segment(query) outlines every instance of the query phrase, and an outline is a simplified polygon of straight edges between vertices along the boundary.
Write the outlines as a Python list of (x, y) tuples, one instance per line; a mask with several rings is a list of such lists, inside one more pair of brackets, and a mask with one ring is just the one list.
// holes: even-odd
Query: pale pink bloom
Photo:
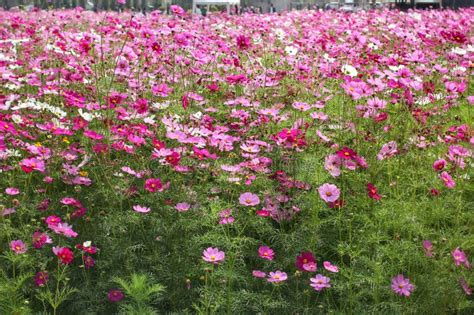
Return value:
[(241, 194), (239, 198), (239, 202), (241, 205), (250, 206), (255, 206), (259, 204), (260, 202), (260, 200), (258, 196), (249, 192), (248, 192)]
[(217, 247), (215, 248), (210, 247), (203, 251), (203, 255), (202, 257), (205, 261), (210, 263), (217, 264), (225, 259), (225, 254), (222, 250), (221, 252)]
[(309, 272), (313, 272), (317, 271), (317, 266), (316, 262), (309, 262), (304, 264), (303, 263), (302, 268), (303, 270)]
[(277, 271), (269, 273), (269, 277), (267, 280), (268, 282), (277, 283), (287, 280), (287, 274), (278, 270)]
[(324, 261), (323, 264), (324, 268), (329, 271), (332, 272), (336, 273), (340, 271), (339, 270), (337, 266), (333, 265), (328, 261)]
[(264, 278), (266, 277), (266, 273), (262, 271), (258, 270), (254, 270), (252, 273), (252, 275), (256, 278)]
[(185, 212), (189, 210), (191, 206), (190, 204), (184, 202), (176, 204), (175, 209), (179, 212)]
[(459, 281), (460, 284), (462, 288), (466, 295), (470, 295), (472, 294), (472, 290), (469, 285), (462, 276)]
[(148, 207), (143, 206), (139, 205), (134, 205), (133, 208), (134, 211), (141, 213), (147, 213), (151, 211), (152, 210)]
[(324, 276), (320, 274), (319, 274), (312, 278), (310, 278), (311, 284), (309, 285), (315, 289), (313, 290), (319, 291), (323, 290), (325, 288), (330, 288), (331, 286), (330, 282), (330, 278)]
[(330, 202), (334, 202), (339, 199), (340, 193), (340, 191), (336, 185), (325, 183), (318, 188), (318, 193), (319, 191), (320, 196), (324, 201), (328, 203)]
[(20, 192), (21, 191), (17, 188), (11, 187), (5, 189), (5, 193), (12, 196), (18, 195)]
[(27, 249), (27, 247), (23, 241), (21, 240), (14, 240), (10, 242), (10, 249), (17, 254), (17, 255), (26, 253)]

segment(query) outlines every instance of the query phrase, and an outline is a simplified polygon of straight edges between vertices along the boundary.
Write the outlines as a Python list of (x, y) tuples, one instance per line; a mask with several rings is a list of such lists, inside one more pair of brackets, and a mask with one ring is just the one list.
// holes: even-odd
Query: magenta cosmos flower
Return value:
[(217, 247), (215, 248), (210, 247), (203, 251), (203, 255), (202, 257), (205, 261), (210, 263), (217, 264), (225, 259), (225, 254), (224, 252), (219, 250)]
[(457, 247), (452, 253), (452, 256), (456, 266), (464, 265), (467, 269), (470, 269), (470, 264), (465, 253)]
[(117, 289), (110, 289), (108, 293), (108, 297), (109, 301), (113, 302), (117, 302), (121, 301), (124, 297), (124, 295), (122, 291)]
[(311, 283), (310, 286), (313, 287), (314, 290), (319, 291), (323, 290), (325, 288), (329, 288), (331, 287), (330, 282), (330, 278), (324, 276), (320, 274), (319, 274), (312, 278), (310, 278)]
[(163, 189), (163, 185), (160, 179), (158, 178), (150, 178), (145, 181), (144, 189), (150, 192), (162, 191)]
[(255, 206), (259, 204), (260, 202), (260, 200), (258, 196), (249, 192), (247, 192), (240, 195), (239, 202), (241, 205), (248, 206)]
[(392, 282), (391, 287), (393, 291), (401, 296), (406, 296), (406, 297), (410, 296), (410, 295), (414, 289), (414, 287), (410, 282), (408, 278), (403, 278), (405, 277), (401, 274), (396, 275), (393, 279), (392, 277)]
[(313, 272), (317, 270), (317, 266), (316, 261), (314, 255), (310, 252), (303, 252), (298, 256), (296, 258), (296, 264), (295, 262), (296, 267), (302, 271), (311, 272)]
[(339, 199), (340, 195), (340, 191), (337, 186), (333, 184), (325, 183), (318, 188), (318, 192), (319, 192), (321, 198), (327, 203), (334, 202)]
[(22, 240), (14, 240), (10, 242), (10, 249), (18, 255), (18, 254), (22, 254), (26, 253), (27, 249), (27, 248), (25, 244)]
[(274, 254), (275, 254), (273, 250), (269, 247), (265, 246), (260, 246), (258, 250), (259, 255), (261, 258), (269, 260), (273, 260), (274, 258)]
[(277, 271), (269, 273), (269, 277), (267, 280), (268, 282), (277, 283), (287, 280), (287, 274), (278, 270)]
[(456, 185), (450, 174), (445, 171), (439, 175), (440, 178), (443, 182), (446, 187), (450, 189), (453, 189), (455, 186)]

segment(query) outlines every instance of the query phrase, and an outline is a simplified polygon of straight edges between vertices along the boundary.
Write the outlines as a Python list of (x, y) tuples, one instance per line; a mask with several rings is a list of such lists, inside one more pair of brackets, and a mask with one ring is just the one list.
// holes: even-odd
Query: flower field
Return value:
[(198, 18), (173, 5), (170, 17), (156, 12), (146, 15), (75, 10), (20, 12), (0, 11), (0, 314), (408, 314), (473, 314), (474, 201), (473, 162), (474, 132), (474, 9), (402, 12), (385, 10), (350, 13), (335, 11), (296, 11), (279, 14), (227, 16), (219, 13)]

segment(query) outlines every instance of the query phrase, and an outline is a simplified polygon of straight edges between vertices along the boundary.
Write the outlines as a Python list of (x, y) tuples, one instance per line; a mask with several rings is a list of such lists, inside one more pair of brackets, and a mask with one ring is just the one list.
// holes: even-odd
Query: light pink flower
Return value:
[(320, 196), (324, 201), (328, 203), (330, 202), (334, 202), (339, 199), (340, 193), (340, 191), (336, 185), (325, 183), (318, 188), (318, 193), (319, 191)]
[(21, 240), (14, 240), (10, 242), (10, 249), (17, 254), (17, 255), (26, 253), (27, 249), (27, 247), (25, 243)]
[(175, 209), (179, 212), (185, 212), (189, 210), (191, 206), (190, 204), (184, 202), (176, 204)]
[(147, 213), (151, 211), (152, 210), (148, 207), (143, 206), (139, 205), (134, 205), (133, 208), (134, 211), (141, 213)]
[(329, 271), (332, 272), (336, 273), (340, 271), (339, 270), (337, 266), (333, 265), (328, 261), (324, 261), (323, 264), (324, 268)]
[(287, 280), (287, 274), (278, 270), (277, 271), (269, 273), (269, 277), (267, 280), (268, 282), (275, 283), (283, 282), (283, 281)]
[(314, 290), (318, 291), (322, 291), (325, 288), (330, 288), (331, 286), (330, 282), (330, 278), (324, 276), (320, 274), (319, 274), (312, 278), (310, 278), (311, 283), (310, 286), (314, 288)]
[(241, 205), (250, 206), (255, 206), (259, 204), (260, 202), (260, 200), (258, 196), (249, 192), (248, 192), (241, 194), (239, 198), (239, 202)]
[(219, 250), (216, 246), (216, 248), (209, 247), (203, 251), (203, 255), (202, 257), (205, 261), (213, 264), (217, 264), (225, 260), (225, 254), (224, 252)]
[(11, 187), (5, 189), (5, 193), (12, 196), (18, 195), (20, 192), (21, 191), (17, 188)]
[(259, 278), (264, 278), (266, 277), (266, 273), (262, 271), (258, 270), (253, 270), (252, 275), (254, 276), (252, 277)]

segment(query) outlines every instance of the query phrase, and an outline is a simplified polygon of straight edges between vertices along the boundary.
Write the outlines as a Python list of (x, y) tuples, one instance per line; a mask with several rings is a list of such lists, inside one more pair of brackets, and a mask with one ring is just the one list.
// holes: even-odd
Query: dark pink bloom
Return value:
[(274, 254), (275, 254), (273, 250), (269, 247), (265, 246), (260, 246), (258, 250), (259, 255), (261, 258), (269, 260), (273, 260), (274, 258)]
[(466, 254), (461, 250), (460, 250), (458, 246), (452, 253), (452, 256), (456, 266), (464, 265), (467, 269), (470, 269), (470, 264)]
[(150, 178), (145, 181), (144, 189), (150, 192), (163, 191), (163, 185), (160, 179), (158, 178)]
[(61, 263), (65, 265), (69, 265), (73, 260), (74, 258), (73, 253), (70, 248), (64, 247), (53, 247), (53, 253), (60, 259)]
[(378, 191), (376, 187), (371, 183), (368, 183), (367, 186), (368, 196), (373, 199), (378, 201), (382, 198), (381, 197), (378, 193)]
[(438, 160), (433, 163), (433, 169), (437, 171), (440, 171), (444, 169), (446, 165), (446, 160), (442, 159)]
[(124, 297), (124, 295), (122, 291), (117, 289), (110, 289), (108, 293), (108, 298), (110, 302), (117, 302), (121, 301)]
[(315, 258), (311, 252), (303, 252), (298, 256), (296, 258), (296, 264), (295, 262), (296, 267), (302, 271), (309, 271), (303, 267), (305, 265), (313, 263), (317, 263), (316, 262)]
[(49, 280), (49, 276), (48, 272), (44, 271), (41, 271), (36, 273), (34, 279), (35, 285), (39, 287), (43, 287), (48, 281)]

